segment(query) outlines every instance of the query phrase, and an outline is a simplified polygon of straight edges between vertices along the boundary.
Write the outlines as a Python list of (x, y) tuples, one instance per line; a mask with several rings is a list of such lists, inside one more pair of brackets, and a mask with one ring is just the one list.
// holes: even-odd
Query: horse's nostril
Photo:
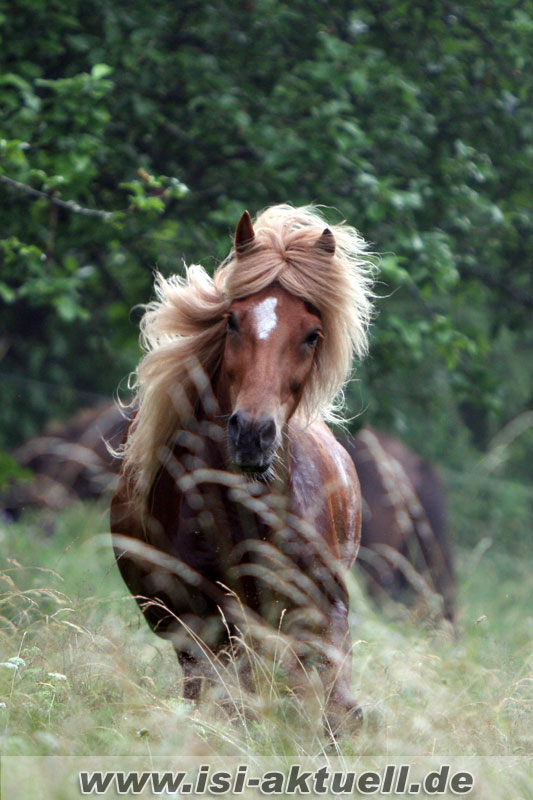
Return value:
[(272, 445), (275, 439), (276, 435), (276, 425), (274, 420), (271, 418), (263, 423), (262, 424), (260, 430), (260, 441), (262, 449), (266, 449)]
[(232, 445), (239, 454), (240, 460), (259, 464), (261, 460), (261, 454), (269, 450), (275, 441), (277, 432), (276, 423), (272, 417), (258, 420), (242, 410), (238, 410), (231, 415), (228, 421), (228, 434)]
[(232, 414), (228, 422), (228, 428), (229, 434), (233, 444), (237, 446), (239, 438), (241, 427), (239, 416), (239, 412), (234, 412), (236, 413)]

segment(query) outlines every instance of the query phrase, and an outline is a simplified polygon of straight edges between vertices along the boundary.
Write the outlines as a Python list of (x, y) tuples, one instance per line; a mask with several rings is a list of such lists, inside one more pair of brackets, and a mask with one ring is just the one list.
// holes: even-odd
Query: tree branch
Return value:
[(24, 193), (47, 200), (54, 205), (72, 212), (86, 216), (92, 216), (107, 220), (112, 220), (114, 216), (114, 212), (107, 211), (83, 207), (73, 200), (64, 201), (56, 197), (52, 194), (41, 191), (4, 175), (0, 175), (0, 182), (5, 184), (10, 187)]

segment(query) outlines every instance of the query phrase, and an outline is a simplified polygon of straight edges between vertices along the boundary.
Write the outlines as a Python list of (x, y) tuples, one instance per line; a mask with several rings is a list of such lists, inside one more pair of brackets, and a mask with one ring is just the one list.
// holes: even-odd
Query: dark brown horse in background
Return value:
[(373, 597), (390, 596), (397, 601), (420, 597), (430, 609), (435, 598), (440, 598), (442, 606), (433, 610), (441, 613), (453, 623), (455, 611), (455, 582), (452, 550), (448, 527), (445, 489), (434, 467), (411, 450), (397, 438), (367, 427), (360, 430), (356, 436), (342, 439), (342, 443), (352, 457), (358, 473), (363, 497), (363, 516), (361, 545), (358, 562), (365, 572), (367, 585)]
[(129, 421), (126, 415), (113, 403), (105, 401), (96, 406), (84, 409), (63, 425), (53, 425), (40, 435), (30, 439), (16, 449), (12, 454), (19, 465), (33, 474), (27, 481), (18, 481), (2, 494), (0, 505), (4, 514), (9, 519), (17, 518), (24, 509), (38, 507), (59, 511), (78, 499), (97, 499), (113, 492), (116, 485), (116, 475), (120, 468), (120, 460), (109, 451), (118, 448), (124, 437)]

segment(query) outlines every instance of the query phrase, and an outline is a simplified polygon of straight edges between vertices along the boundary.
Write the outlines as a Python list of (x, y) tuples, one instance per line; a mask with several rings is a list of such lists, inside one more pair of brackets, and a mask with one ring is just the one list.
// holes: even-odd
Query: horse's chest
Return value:
[(302, 571), (311, 577), (311, 568), (316, 557), (315, 546), (310, 547), (308, 538), (290, 523), (295, 510), (289, 503), (283, 511), (283, 503), (273, 514), (274, 528), (267, 524), (260, 514), (253, 512), (243, 504), (234, 502), (227, 494), (218, 492), (216, 504), (211, 494), (209, 505), (204, 499), (201, 509), (197, 498), (182, 497), (175, 535), (176, 548), (179, 558), (213, 583), (226, 586), (250, 608), (274, 625), (278, 625), (282, 611), (297, 605), (293, 598), (301, 596), (294, 589), (300, 581), (295, 577)]
[[(189, 566), (213, 581), (217, 581), (242, 594), (243, 585), (241, 565), (254, 560), (254, 542), (267, 542), (270, 533), (269, 529), (256, 514), (231, 500), (227, 492), (221, 491), (218, 487), (216, 492), (206, 492), (192, 496), (184, 495), (179, 500), (179, 510), (172, 533), (173, 546), (177, 556)], [(251, 584), (250, 580), (244, 580), (245, 594), (250, 594)], [(251, 594), (256, 594), (254, 589)]]

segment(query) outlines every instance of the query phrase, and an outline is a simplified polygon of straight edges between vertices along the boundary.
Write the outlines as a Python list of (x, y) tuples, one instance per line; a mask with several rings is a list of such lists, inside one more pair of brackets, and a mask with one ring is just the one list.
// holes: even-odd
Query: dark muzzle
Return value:
[(228, 427), (230, 449), (233, 462), (240, 469), (245, 472), (263, 472), (270, 467), (274, 455), (276, 436), (276, 423), (272, 417), (264, 417), (257, 419), (243, 411), (237, 411), (229, 418)]

